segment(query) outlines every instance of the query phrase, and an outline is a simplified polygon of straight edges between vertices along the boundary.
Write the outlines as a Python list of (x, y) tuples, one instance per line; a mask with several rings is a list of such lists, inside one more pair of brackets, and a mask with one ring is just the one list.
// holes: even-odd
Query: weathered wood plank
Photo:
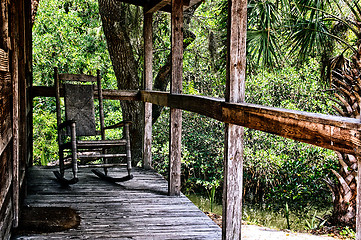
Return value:
[(207, 97), (199, 96), (181, 95), (183, 94), (172, 95), (164, 92), (148, 91), (141, 91), (141, 100), (163, 106), (178, 108), (201, 114), (227, 123), (234, 124), (274, 134), (295, 140), (330, 149), (340, 151), (351, 154), (355, 154), (357, 147), (361, 146), (360, 138), (361, 124), (357, 119), (314, 113), (277, 108), (244, 103), (226, 103), (221, 99), (215, 99)]
[[(235, 239), (241, 239), (242, 198), (243, 172), (243, 142), (244, 128), (233, 123), (226, 123), (225, 132), (224, 174), (223, 197), (222, 230), (222, 240)], [(239, 103), (244, 102), (245, 98), (246, 62), (246, 46), (247, 24), (247, 0), (229, 0), (228, 23), (228, 41), (227, 46), (228, 50), (227, 67), (226, 90), (225, 101), (231, 103)], [(226, 116), (222, 112), (222, 117)]]
[[(140, 99), (140, 95), (139, 91), (133, 90), (121, 90), (103, 89), (103, 99), (122, 100), (130, 100), (139, 101)], [(37, 86), (33, 86), (31, 89), (31, 93), (32, 97), (55, 97), (55, 87)], [(60, 96), (64, 98), (64, 93), (62, 90), (64, 89), (61, 89)], [(94, 91), (94, 96), (97, 97), (97, 91)]]
[[(0, 132), (0, 156), (1, 156), (11, 141), (13, 135), (12, 128), (10, 126), (9, 121), (11, 120), (10, 115), (5, 119), (6, 124), (5, 124), (5, 128), (3, 132)], [(9, 127), (6, 128), (6, 126), (7, 126)]]
[(4, 210), (3, 214), (0, 215), (0, 238), (5, 240), (6, 239), (10, 239), (11, 234), (11, 230), (13, 217), (13, 211), (12, 206), (13, 204), (11, 198), (8, 198), (8, 201), (1, 207), (4, 207)]
[(146, 14), (153, 13), (159, 10), (167, 5), (171, 3), (171, 0), (161, 0), (159, 1), (152, 1), (146, 8)]
[[(180, 94), (182, 91), (183, 58), (183, 0), (172, 0), (171, 25), (171, 66), (172, 64), (171, 73), (171, 79), (170, 88), (171, 94)], [(180, 195), (181, 181), (181, 143), (182, 121), (182, 112), (180, 109), (170, 108), (170, 129), (169, 152), (169, 195)]]
[(97, 81), (97, 77), (96, 76), (81, 74), (59, 74), (59, 78), (61, 82), (68, 81), (72, 81), (89, 82), (95, 82)]
[(310, 114), (302, 112), (258, 106), (247, 104), (223, 104), (222, 110), (223, 120), (226, 122), (239, 125), (258, 130), (275, 134), (281, 136), (333, 150), (340, 151), (351, 154), (356, 154), (357, 147), (361, 146), (360, 133), (360, 123), (350, 118), (333, 117), (320, 114)]
[[(153, 80), (152, 71), (153, 73), (153, 26), (152, 28), (153, 14), (149, 13), (144, 15), (144, 75), (144, 90), (152, 90)], [(144, 119), (143, 142), (143, 167), (146, 169), (152, 169), (152, 150), (151, 152), (152, 144), (152, 104), (145, 101), (144, 106)]]
[(0, 71), (7, 72), (9, 71), (9, 64), (8, 53), (2, 49), (0, 47)]
[(222, 121), (222, 104), (225, 100), (209, 97), (203, 97), (191, 95), (184, 95), (174, 94), (169, 96), (167, 106), (171, 106), (174, 108), (195, 112), (215, 119), (221, 121)]
[[(221, 229), (183, 195), (179, 197), (172, 197), (167, 195), (167, 183), (162, 176), (152, 170), (147, 171), (136, 167), (133, 172), (134, 178), (130, 181), (117, 184), (111, 184), (96, 178), (89, 172), (85, 170), (79, 172), (79, 183), (68, 188), (60, 188), (54, 179), (52, 172), (55, 168), (43, 167), (34, 167), (29, 169), (29, 192), (24, 204), (32, 206), (52, 207), (71, 206), (80, 214), (81, 222), (78, 228), (62, 232), (42, 234), (34, 234), (27, 236), (19, 236), (14, 239), (43, 239), (65, 239), (69, 237), (87, 239), (124, 239), (128, 238), (143, 239), (221, 239)], [(109, 169), (109, 174), (118, 177), (127, 173), (125, 168)]]
[(12, 49), (9, 59), (11, 63), (10, 69), (12, 84), (12, 126), (13, 134), (12, 141), (13, 145), (12, 152), (12, 192), (13, 214), (13, 226), (16, 227), (18, 223), (19, 212), (20, 192), (20, 138), (19, 134), (20, 128), (20, 100), (19, 91), (20, 74), (20, 70), (21, 56), (22, 58), (21, 51), (24, 49), (21, 49), (20, 36), (20, 24), (20, 19), (23, 14), (22, 3), (21, 1), (17, 1), (10, 5), (10, 12), (12, 21), (10, 21), (10, 25), (11, 31), (10, 33)]

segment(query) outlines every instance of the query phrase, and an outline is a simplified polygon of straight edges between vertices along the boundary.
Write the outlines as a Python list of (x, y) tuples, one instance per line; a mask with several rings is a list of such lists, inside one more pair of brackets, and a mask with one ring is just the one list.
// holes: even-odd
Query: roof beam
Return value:
[(146, 14), (157, 12), (157, 11), (170, 4), (171, 4), (171, 0), (160, 0), (160, 1), (153, 3), (155, 2), (151, 3), (148, 7), (145, 7), (146, 10), (145, 11)]

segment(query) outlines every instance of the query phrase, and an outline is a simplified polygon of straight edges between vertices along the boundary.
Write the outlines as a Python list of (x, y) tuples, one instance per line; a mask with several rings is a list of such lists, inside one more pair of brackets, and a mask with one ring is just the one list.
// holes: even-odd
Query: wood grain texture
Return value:
[(97, 81), (97, 77), (96, 76), (81, 74), (59, 74), (59, 78), (61, 82), (68, 81), (72, 81), (89, 82), (95, 82)]
[[(224, 173), (223, 198), (222, 229), (222, 240), (234, 239), (233, 240), (241, 239), (242, 200), (243, 176), (243, 139), (244, 131), (243, 127), (232, 123), (226, 123), (225, 134)], [(227, 65), (226, 89), (225, 100), (228, 103), (239, 103), (244, 102), (245, 98), (246, 62), (246, 46), (247, 24), (247, 0), (228, 0), (229, 7), (228, 16), (228, 27), (227, 38), (228, 42), (227, 46), (228, 50)], [(221, 117), (225, 117), (224, 112)]]
[(171, 3), (171, 0), (161, 0), (159, 1), (152, 1), (146, 8), (146, 12), (147, 14), (156, 12), (157, 11), (161, 9), (167, 5)]
[[(171, 66), (172, 64), (171, 73), (170, 94), (180, 94), (182, 91), (183, 58), (183, 0), (172, 0), (171, 25)], [(180, 195), (181, 181), (181, 144), (182, 122), (182, 113), (180, 109), (170, 108), (170, 129), (169, 152), (169, 196)]]
[[(133, 169), (134, 178), (129, 181), (117, 184), (112, 184), (97, 178), (87, 169), (82, 169), (79, 173), (79, 182), (69, 188), (60, 188), (51, 171), (55, 168), (43, 167), (31, 167), (29, 172), (28, 195), (23, 204), (33, 207), (72, 207), (78, 212), (81, 218), (80, 227), (63, 232), (40, 234), (33, 234), (26, 236), (16, 236), (15, 239), (65, 239), (69, 238), (82, 239), (138, 239), (142, 240), (155, 239), (221, 239), (221, 229), (189, 200), (182, 193), (180, 197), (172, 197), (167, 195), (167, 181), (160, 175), (152, 170), (145, 170), (138, 168)], [(122, 177), (128, 171), (124, 168), (109, 170), (109, 176)]]
[(20, 19), (23, 14), (22, 6), (22, 0), (14, 1), (10, 6), (10, 12), (12, 21), (10, 21), (11, 35), (10, 34), (11, 40), (12, 50), (10, 55), (10, 59), (11, 64), (10, 71), (12, 83), (12, 123), (13, 137), (12, 144), (13, 142), (12, 161), (12, 173), (13, 177), (12, 186), (13, 220), (13, 226), (16, 227), (18, 223), (19, 212), (20, 192), (20, 138), (19, 134), (20, 128), (20, 95), (19, 91), (21, 72), (21, 61), (22, 53), (23, 49), (21, 49), (20, 28)]
[[(140, 97), (139, 95), (139, 91), (133, 90), (121, 90), (103, 89), (103, 99), (122, 100), (128, 100), (139, 101)], [(37, 86), (32, 86), (31, 91), (32, 97), (55, 97), (55, 87)], [(64, 93), (62, 88), (61, 87), (60, 96), (64, 98)], [(94, 96), (98, 98), (98, 94), (97, 91), (94, 91)]]
[[(144, 90), (152, 90), (153, 82), (153, 31), (152, 20), (153, 22), (153, 14), (149, 13), (144, 15), (144, 76)], [(143, 142), (143, 167), (146, 169), (152, 169), (152, 154), (151, 150), (152, 146), (152, 103), (144, 103), (143, 108), (144, 106), (144, 119)]]
[(0, 47), (0, 71), (7, 72), (9, 71), (9, 61), (7, 52), (6, 52), (2, 49)]
[(183, 94), (173, 95), (164, 92), (150, 91), (141, 91), (141, 100), (164, 106), (183, 109), (197, 113), (228, 123), (246, 127), (274, 134), (321, 147), (340, 151), (351, 154), (356, 154), (357, 149), (361, 146), (360, 138), (361, 124), (357, 119), (314, 113), (277, 108), (244, 103), (225, 103), (223, 99), (216, 99), (207, 97), (199, 96), (181, 95)]

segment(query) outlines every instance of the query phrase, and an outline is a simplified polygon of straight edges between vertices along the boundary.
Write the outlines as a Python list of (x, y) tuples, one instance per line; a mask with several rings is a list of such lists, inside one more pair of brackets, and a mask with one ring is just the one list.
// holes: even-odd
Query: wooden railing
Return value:
[[(141, 101), (163, 106), (184, 110), (200, 114), (217, 120), (222, 122), (234, 124), (261, 131), (270, 133), (291, 139), (329, 149), (351, 154), (357, 155), (361, 145), (361, 122), (357, 119), (313, 113), (277, 108), (245, 103), (228, 103), (223, 99), (201, 96), (181, 94), (171, 94), (167, 92), (153, 91), (143, 91), (109, 90), (103, 89), (103, 95), (104, 99)], [(32, 96), (55, 97), (55, 89), (51, 87), (35, 86), (32, 90)]]
[[(361, 143), (360, 139), (361, 123), (358, 119), (333, 116), (328, 115), (263, 106), (245, 103), (231, 103), (227, 102), (223, 99), (214, 98), (202, 96), (198, 96), (146, 90), (138, 91), (110, 90), (103, 90), (103, 98), (107, 99), (140, 101), (167, 107), (189, 111), (207, 116), (230, 125), (237, 125), (270, 133), (321, 147), (354, 155), (358, 157), (358, 169), (361, 169), (360, 147)], [(55, 95), (55, 89), (51, 87), (32, 87), (32, 97), (41, 96), (50, 97)], [(357, 205), (357, 233), (360, 234), (360, 216), (361, 208), (359, 202)], [(223, 224), (238, 222), (234, 217), (228, 220), (223, 219)], [(357, 200), (361, 202), (361, 185), (358, 185)], [(223, 239), (233, 239), (226, 234), (223, 228)], [(170, 185), (178, 186), (176, 181), (170, 181)], [(358, 174), (358, 182), (361, 182), (361, 176)], [(356, 240), (361, 240), (361, 237), (357, 237)], [(148, 143), (148, 149), (152, 143)], [(144, 128), (144, 133), (148, 130)]]

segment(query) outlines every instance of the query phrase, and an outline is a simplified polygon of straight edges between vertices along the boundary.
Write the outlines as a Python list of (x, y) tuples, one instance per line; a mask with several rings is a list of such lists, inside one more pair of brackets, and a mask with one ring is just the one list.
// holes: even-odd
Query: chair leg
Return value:
[(59, 154), (59, 163), (60, 173), (61, 177), (64, 177), (65, 168), (64, 165), (64, 150), (62, 149), (60, 149)]
[(76, 179), (78, 178), (77, 173), (78, 173), (77, 158), (77, 154), (76, 137), (76, 125), (77, 124), (73, 123), (71, 125), (71, 131), (72, 131), (71, 135), (72, 153), (72, 167), (74, 179)]
[[(108, 174), (108, 168), (106, 167), (104, 167), (104, 173), (106, 177)], [(106, 164), (108, 164), (108, 159), (107, 158), (103, 158), (103, 162)], [(105, 153), (104, 149), (103, 152), (104, 153)]]
[(126, 138), (127, 142), (126, 147), (127, 163), (127, 165), (128, 175), (131, 176), (132, 165), (131, 162), (131, 148), (130, 143), (129, 124), (126, 124), (125, 127)]

